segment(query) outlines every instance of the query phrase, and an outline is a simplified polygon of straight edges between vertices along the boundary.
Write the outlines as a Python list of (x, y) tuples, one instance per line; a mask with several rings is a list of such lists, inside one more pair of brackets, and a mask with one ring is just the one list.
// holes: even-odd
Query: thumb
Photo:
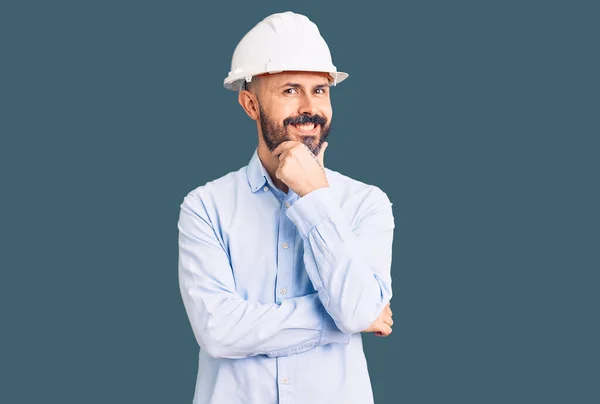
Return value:
[(319, 154), (318, 153), (317, 158), (320, 163), (323, 168), (324, 166), (324, 155), (325, 151), (328, 146), (328, 142), (324, 142), (321, 147)]

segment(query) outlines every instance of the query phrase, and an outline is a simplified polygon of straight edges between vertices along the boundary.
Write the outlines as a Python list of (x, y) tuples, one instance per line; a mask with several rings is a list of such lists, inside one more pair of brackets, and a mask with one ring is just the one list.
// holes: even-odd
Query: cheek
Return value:
[(279, 101), (272, 104), (271, 113), (271, 117), (276, 121), (278, 125), (282, 125), (284, 120), (289, 117), (297, 116), (297, 105), (292, 102)]
[(324, 101), (323, 99), (319, 106), (319, 109), (324, 116), (329, 119), (332, 115), (332, 107), (331, 103), (329, 99), (325, 99)]
[(323, 109), (323, 113), (324, 117), (328, 120), (329, 123), (331, 121), (333, 114), (333, 112), (331, 107), (329, 104), (328, 108)]

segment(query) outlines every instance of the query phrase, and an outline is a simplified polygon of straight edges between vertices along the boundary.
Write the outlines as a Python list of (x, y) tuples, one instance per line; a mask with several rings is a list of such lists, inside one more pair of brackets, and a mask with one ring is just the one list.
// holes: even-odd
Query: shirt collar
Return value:
[(252, 192), (254, 193), (265, 185), (265, 183), (269, 182), (270, 178), (263, 165), (258, 155), (258, 146), (254, 151), (249, 163), (247, 167), (247, 177), (248, 183)]
[[(257, 191), (263, 187), (267, 183), (274, 189), (276, 188), (270, 177), (268, 173), (264, 167), (258, 155), (258, 147), (256, 147), (251, 158), (247, 167), (247, 177), (248, 183), (250, 188), (253, 193)], [(331, 186), (333, 177), (331, 171), (325, 167), (326, 177)]]

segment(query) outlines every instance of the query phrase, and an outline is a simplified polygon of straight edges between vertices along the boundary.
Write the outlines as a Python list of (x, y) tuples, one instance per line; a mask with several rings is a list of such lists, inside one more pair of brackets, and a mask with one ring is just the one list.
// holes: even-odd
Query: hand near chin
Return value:
[(315, 156), (304, 143), (296, 141), (285, 141), (278, 146), (271, 154), (279, 158), (279, 167), (275, 173), (276, 177), (283, 182), (297, 194), (301, 197), (317, 189), (329, 186), (324, 169), (324, 153), (329, 143), (324, 142), (318, 155)]

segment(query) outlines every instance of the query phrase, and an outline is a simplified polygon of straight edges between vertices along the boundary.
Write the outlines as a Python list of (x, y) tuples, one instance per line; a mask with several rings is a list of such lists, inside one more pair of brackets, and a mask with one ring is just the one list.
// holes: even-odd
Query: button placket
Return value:
[[(277, 272), (275, 290), (275, 299), (278, 304), (288, 298), (293, 297), (293, 275), (295, 259), (295, 248), (296, 226), (288, 219), (286, 214), (287, 208), (287, 203), (282, 203), (280, 208), (279, 217), (279, 229), (277, 241), (278, 245), (277, 252)], [(293, 385), (292, 381), (294, 377), (292, 364), (293, 358), (284, 356), (277, 357), (277, 378), (280, 388), (278, 389), (279, 403), (284, 404), (292, 402), (294, 398)]]
[(294, 243), (296, 230), (295, 226), (287, 217), (285, 204), (281, 204), (279, 215), (278, 244), (277, 267), (277, 271), (275, 295), (275, 300), (278, 304), (289, 295), (291, 291), (294, 266)]

